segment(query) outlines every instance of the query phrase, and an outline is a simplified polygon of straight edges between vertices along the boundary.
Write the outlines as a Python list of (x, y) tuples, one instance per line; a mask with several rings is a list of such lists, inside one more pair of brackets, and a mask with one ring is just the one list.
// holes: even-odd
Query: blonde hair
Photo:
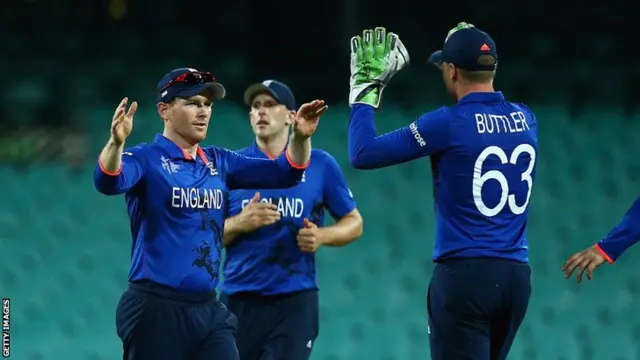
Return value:
[[(471, 82), (484, 84), (492, 82), (495, 78), (496, 72), (495, 70), (483, 71), (472, 71), (459, 69), (463, 78)], [(477, 59), (477, 64), (483, 66), (496, 66), (496, 59), (493, 55), (489, 54), (483, 54)]]
[(459, 69), (461, 76), (466, 80), (470, 82), (484, 84), (492, 82), (494, 79), (497, 71), (472, 71)]

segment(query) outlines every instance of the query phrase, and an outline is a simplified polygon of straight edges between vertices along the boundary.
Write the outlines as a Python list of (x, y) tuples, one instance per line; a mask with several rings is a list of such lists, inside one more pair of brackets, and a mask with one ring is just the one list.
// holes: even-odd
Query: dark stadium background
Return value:
[(638, 195), (640, 164), (636, 156), (640, 133), (637, 5), (630, 1), (580, 2), (435, 1), (240, 1), (100, 0), (36, 1), (1, 0), (0, 11), (0, 296), (12, 298), (12, 358), (30, 360), (55, 359), (113, 359), (120, 356), (114, 325), (115, 305), (126, 282), (130, 239), (123, 200), (102, 197), (92, 188), (92, 171), (97, 154), (107, 137), (113, 109), (124, 95), (140, 102), (132, 142), (151, 140), (162, 127), (154, 112), (154, 90), (157, 79), (174, 67), (188, 66), (214, 72), (227, 88), (229, 96), (216, 109), (207, 142), (234, 148), (246, 146), (252, 139), (241, 97), (245, 86), (271, 77), (289, 83), (300, 102), (322, 97), (331, 105), (313, 145), (329, 150), (341, 163), (365, 220), (365, 236), (345, 249), (323, 249), (318, 256), (322, 285), (321, 333), (313, 352), (313, 360), (428, 359), (424, 297), (432, 267), (433, 221), (429, 162), (425, 160), (369, 173), (350, 169), (346, 154), (349, 78), (349, 38), (365, 28), (382, 25), (399, 34), (411, 53), (411, 64), (391, 81), (378, 114), (378, 130), (384, 131), (408, 124), (416, 115), (449, 102), (436, 69), (426, 64), (427, 55), (441, 46), (447, 31), (461, 21), (470, 22), (494, 35), (501, 61), (495, 86), (511, 100), (528, 103), (537, 114), (540, 125), (540, 157), (532, 201), (529, 237), (535, 288), (529, 312), (509, 359), (519, 360), (640, 360), (639, 275), (634, 261), (640, 254), (632, 249), (615, 266), (602, 268), (593, 282), (578, 285), (563, 280), (559, 268), (567, 256), (604, 236)]

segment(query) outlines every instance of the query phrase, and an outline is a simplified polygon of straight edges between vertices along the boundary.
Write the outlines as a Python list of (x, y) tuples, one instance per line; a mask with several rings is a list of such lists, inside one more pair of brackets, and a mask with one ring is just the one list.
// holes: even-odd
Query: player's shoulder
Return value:
[(317, 148), (313, 148), (311, 152), (311, 161), (314, 162), (324, 164), (331, 163), (335, 163), (336, 161), (334, 157), (327, 151), (322, 149)]
[(252, 146), (246, 146), (248, 147), (239, 148), (241, 149), (229, 150), (240, 154), (241, 154), (246, 156), (252, 154), (253, 152), (254, 151)]
[(311, 156), (313, 160), (315, 158), (320, 159), (324, 159), (328, 157), (332, 157), (330, 153), (325, 150), (318, 148), (312, 148), (311, 152)]
[(441, 106), (439, 108), (423, 113), (417, 117), (417, 119), (409, 125), (409, 128), (412, 133), (416, 131), (424, 131), (424, 129), (429, 129), (429, 132), (438, 131), (445, 134), (451, 127), (451, 120), (454, 116), (452, 112), (452, 109), (446, 106)]
[(527, 111), (532, 112), (531, 108), (529, 106), (522, 102), (508, 102), (513, 106), (518, 107), (522, 109)]
[(537, 118), (531, 108), (527, 105), (521, 102), (508, 102), (511, 107), (512, 107), (519, 112), (520, 112), (525, 115), (524, 116), (526, 120), (528, 126), (537, 128)]
[(127, 148), (123, 151), (123, 156), (131, 156), (141, 158), (146, 158), (155, 151), (154, 150), (153, 148), (150, 144), (146, 143), (141, 143)]
[(511, 102), (510, 104), (513, 106), (530, 115), (535, 118), (535, 114), (534, 113), (529, 106), (521, 102)]
[(450, 107), (446, 106), (442, 106), (433, 110), (422, 113), (417, 119), (414, 123), (417, 123), (419, 128), (420, 123), (424, 123), (448, 125), (450, 120), (454, 115), (454, 110)]
[(338, 162), (332, 154), (325, 150), (321, 149), (313, 148), (311, 154), (311, 166), (323, 168), (327, 173), (335, 173), (335, 171), (341, 171), (341, 168)]
[(421, 117), (419, 118), (432, 118), (436, 117), (438, 118), (451, 116), (452, 112), (452, 107), (446, 106), (441, 106), (433, 110), (425, 112), (419, 116)]

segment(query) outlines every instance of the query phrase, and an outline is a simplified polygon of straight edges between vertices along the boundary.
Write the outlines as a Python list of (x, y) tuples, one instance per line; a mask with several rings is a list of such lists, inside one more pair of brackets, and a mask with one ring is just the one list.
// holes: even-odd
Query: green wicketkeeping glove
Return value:
[(397, 35), (393, 33), (387, 33), (385, 28), (378, 27), (373, 30), (364, 30), (362, 36), (355, 36), (351, 38), (351, 70), (349, 104), (367, 104), (378, 108), (380, 104), (382, 93), (391, 78), (406, 65), (409, 63), (409, 54)]

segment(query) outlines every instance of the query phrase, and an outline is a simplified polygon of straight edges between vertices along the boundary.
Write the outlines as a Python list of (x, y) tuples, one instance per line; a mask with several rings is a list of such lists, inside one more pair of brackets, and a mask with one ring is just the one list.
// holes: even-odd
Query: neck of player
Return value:
[(190, 141), (184, 137), (175, 132), (168, 129), (164, 129), (163, 136), (170, 140), (178, 146), (184, 151), (188, 154), (194, 159), (196, 158), (198, 143), (196, 142)]
[(482, 84), (474, 83), (469, 83), (459, 87), (456, 92), (457, 101), (458, 101), (467, 95), (473, 93), (482, 93), (495, 92), (494, 88), (493, 83)]
[(256, 140), (259, 148), (266, 154), (270, 157), (273, 158), (280, 156), (285, 149), (288, 139), (288, 131), (282, 131), (282, 132), (271, 137), (257, 137)]

